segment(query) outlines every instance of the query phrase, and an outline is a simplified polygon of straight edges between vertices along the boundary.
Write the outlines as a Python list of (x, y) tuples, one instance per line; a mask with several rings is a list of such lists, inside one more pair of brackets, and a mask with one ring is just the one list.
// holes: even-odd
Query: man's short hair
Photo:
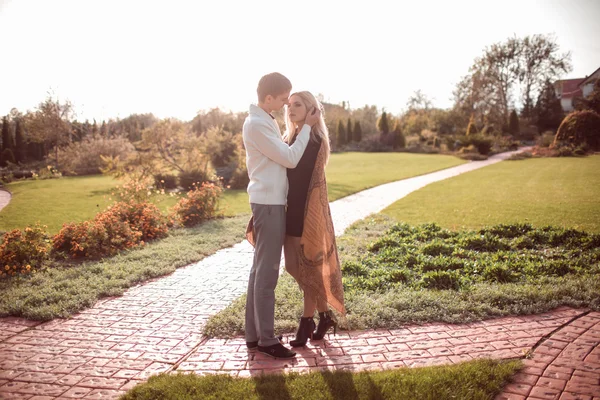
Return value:
[(275, 72), (266, 75), (261, 78), (258, 84), (257, 92), (259, 101), (263, 102), (268, 94), (275, 97), (284, 93), (291, 90), (292, 86), (290, 80), (280, 73)]

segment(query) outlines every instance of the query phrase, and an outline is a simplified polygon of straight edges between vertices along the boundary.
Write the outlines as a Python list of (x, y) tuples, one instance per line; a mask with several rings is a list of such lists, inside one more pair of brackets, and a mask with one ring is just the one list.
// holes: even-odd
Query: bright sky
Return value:
[(175, 117), (188, 121), (200, 110), (216, 106), (242, 112), (255, 98), (257, 81), (266, 73), (278, 71), (289, 77), (296, 90), (309, 90), (332, 102), (349, 101), (352, 109), (372, 103), (395, 114), (401, 111), (410, 95), (419, 88), (439, 107), (450, 107), (452, 92), (456, 83), (486, 46), (514, 35), (555, 33), (562, 51), (571, 51), (574, 71), (566, 77), (582, 77), (595, 71), (600, 65), (600, 0), (581, 0), (427, 1), (351, 0), (255, 1), (61, 0), (0, 0), (0, 116), (15, 107), (22, 111), (35, 108), (50, 90), (60, 98), (72, 100), (79, 119), (125, 117), (132, 113), (152, 112), (159, 117)]

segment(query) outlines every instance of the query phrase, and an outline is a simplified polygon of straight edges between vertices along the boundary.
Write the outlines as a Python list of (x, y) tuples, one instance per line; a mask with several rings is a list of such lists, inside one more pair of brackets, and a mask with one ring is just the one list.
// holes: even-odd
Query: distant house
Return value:
[(560, 99), (563, 111), (570, 112), (574, 110), (575, 101), (579, 98), (584, 98), (590, 95), (593, 90), (595, 82), (600, 79), (600, 67), (594, 73), (584, 78), (561, 80), (556, 81), (554, 85), (556, 95), (558, 99)]
[(588, 97), (592, 92), (595, 84), (599, 79), (600, 81), (600, 69), (599, 67), (596, 71), (583, 80), (584, 81), (579, 84), (580, 89), (581, 87), (582, 93), (584, 98)]

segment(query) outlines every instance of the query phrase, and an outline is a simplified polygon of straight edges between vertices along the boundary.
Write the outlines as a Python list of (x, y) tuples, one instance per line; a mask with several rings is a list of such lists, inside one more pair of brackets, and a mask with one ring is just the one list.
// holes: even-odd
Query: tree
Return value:
[(381, 116), (378, 120), (377, 123), (377, 127), (379, 131), (382, 135), (387, 135), (389, 132), (389, 128), (388, 119), (386, 111), (383, 111)]
[(362, 140), (362, 131), (361, 126), (359, 121), (355, 121), (353, 132), (353, 140), (358, 143), (359, 142)]
[[(470, 73), (459, 82), (454, 93), (456, 109), (461, 111), (465, 120), (474, 112), (477, 121), (483, 125), (484, 118), (493, 125), (503, 126), (507, 124), (512, 103), (517, 100), (523, 105), (522, 116), (530, 119), (534, 113), (533, 99), (543, 88), (546, 80), (554, 80), (562, 74), (571, 70), (570, 59), (570, 53), (559, 54), (557, 45), (553, 36), (536, 35), (523, 38), (510, 38), (503, 42), (497, 43), (485, 48), (482, 56), (476, 58), (470, 69)], [(523, 89), (520, 97), (515, 91), (519, 85)]]
[(509, 129), (509, 133), (513, 135), (518, 135), (520, 131), (519, 122), (518, 116), (516, 110), (513, 109), (510, 115)]
[(477, 128), (475, 123), (475, 119), (473, 115), (472, 115), (470, 119), (469, 124), (467, 128), (466, 133), (467, 136), (478, 133)]
[(342, 146), (346, 144), (347, 134), (343, 123), (342, 120), (338, 120), (337, 131), (336, 138), (337, 136), (337, 144), (338, 146)]
[(401, 124), (400, 120), (397, 120), (393, 131), (393, 141), (392, 146), (394, 149), (405, 148), (406, 146), (406, 140), (402, 132), (401, 128)]
[(571, 56), (570, 52), (559, 54), (559, 47), (554, 37), (550, 35), (535, 34), (537, 35), (527, 36), (520, 40), (521, 51), (520, 52), (520, 62), (519, 81), (522, 85), (522, 99), (523, 107), (522, 116), (529, 118), (533, 115), (533, 100), (544, 88), (547, 81), (555, 81), (561, 74), (570, 72), (572, 68), (570, 60)]
[(417, 90), (410, 96), (407, 102), (407, 107), (409, 110), (414, 109), (423, 109), (427, 110), (432, 107), (432, 101), (424, 94), (423, 94), (421, 90)]
[(11, 149), (11, 151), (14, 147), (14, 145), (10, 131), (10, 124), (8, 118), (9, 117), (4, 116), (2, 122), (2, 150)]
[(49, 97), (44, 102), (40, 103), (36, 112), (29, 116), (27, 123), (27, 129), (31, 135), (31, 139), (36, 142), (43, 142), (46, 148), (54, 147), (56, 167), (59, 168), (59, 161), (58, 157), (59, 151), (59, 147), (70, 144), (72, 136), (72, 129), (71, 122), (73, 110), (72, 104), (68, 101), (62, 103)]
[(27, 144), (25, 140), (23, 129), (23, 125), (20, 119), (16, 120), (15, 134), (16, 148), (16, 152), (15, 157), (17, 162), (22, 163), (26, 162), (27, 158)]
[(564, 117), (564, 113), (560, 101), (556, 96), (554, 87), (550, 81), (547, 81), (545, 86), (538, 96), (534, 110), (534, 119), (539, 131), (542, 132), (549, 130), (556, 131), (560, 125)]
[(354, 139), (353, 134), (352, 123), (350, 118), (348, 118), (347, 123), (347, 129), (346, 127), (347, 133), (347, 143), (351, 143), (353, 140)]

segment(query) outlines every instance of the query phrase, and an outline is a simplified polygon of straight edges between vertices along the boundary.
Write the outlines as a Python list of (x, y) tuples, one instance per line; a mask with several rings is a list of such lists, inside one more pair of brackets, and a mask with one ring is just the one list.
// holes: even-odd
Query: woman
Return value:
[[(310, 140), (304, 153), (296, 168), (287, 170), (289, 188), (287, 200), (286, 231), (284, 246), (285, 267), (298, 283), (304, 293), (304, 310), (295, 339), (289, 342), (292, 347), (304, 346), (308, 338), (317, 340), (322, 339), (328, 330), (333, 327), (335, 333), (337, 323), (328, 307), (328, 303), (341, 314), (345, 314), (342, 281), (333, 225), (328, 201), (325, 169), (330, 153), (328, 132), (322, 114), (320, 120), (312, 129)], [(291, 94), (286, 111), (286, 130), (284, 139), (290, 146), (294, 141), (297, 133), (304, 123), (308, 110), (322, 108), (316, 98), (308, 91)], [(319, 323), (315, 330), (313, 316), (316, 309), (319, 314)]]

